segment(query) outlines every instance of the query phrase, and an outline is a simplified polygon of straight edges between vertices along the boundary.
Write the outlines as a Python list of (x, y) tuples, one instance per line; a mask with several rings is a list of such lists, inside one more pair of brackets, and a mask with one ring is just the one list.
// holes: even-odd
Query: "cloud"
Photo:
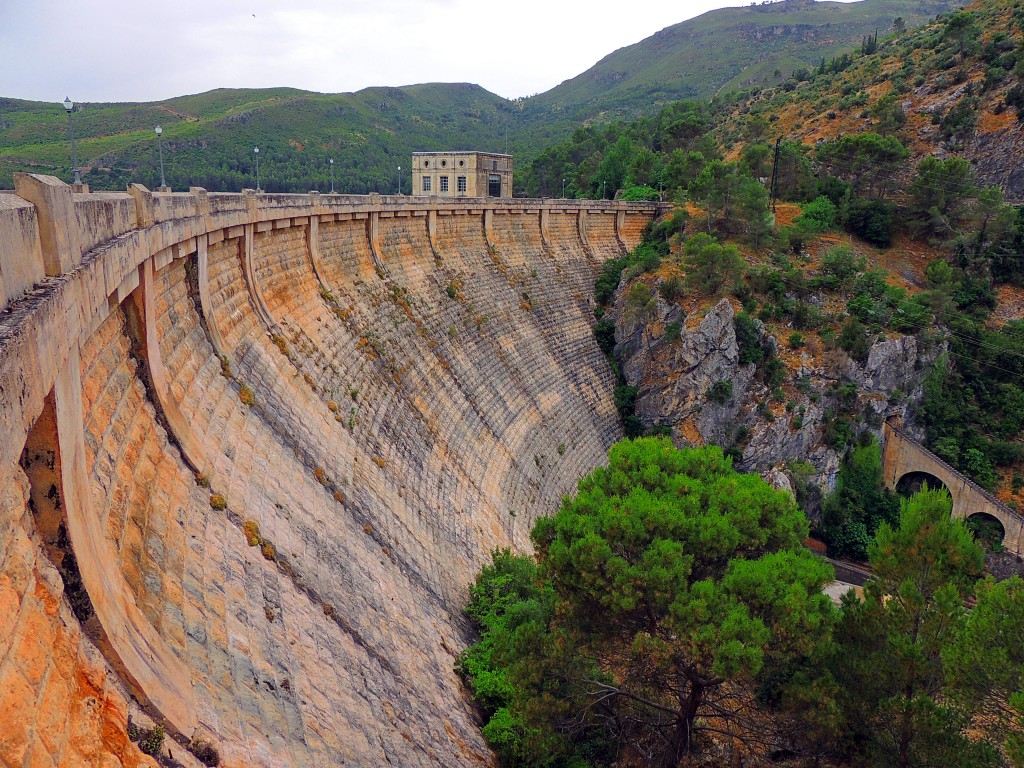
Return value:
[(0, 11), (0, 95), (59, 102), (66, 94), (79, 101), (149, 101), (222, 87), (292, 87), (329, 92), (351, 91), (375, 85), (400, 85), (430, 81), (473, 82), (508, 98), (548, 89), (584, 71), (612, 50), (634, 43), (664, 27), (728, 2), (724, 0), (648, 0), (640, 14), (619, 2), (527, 0), (497, 3), (478, 0), (277, 0), (183, 0), (155, 2), (151, 0), (9, 0)]

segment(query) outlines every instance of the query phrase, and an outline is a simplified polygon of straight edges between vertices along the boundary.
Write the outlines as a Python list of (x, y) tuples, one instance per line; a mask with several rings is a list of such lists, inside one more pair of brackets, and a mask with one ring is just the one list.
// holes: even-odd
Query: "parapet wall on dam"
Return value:
[(172, 733), (209, 738), (221, 751), (223, 765), (460, 766), (492, 762), (452, 667), (466, 633), (460, 612), (469, 582), (494, 548), (527, 549), (532, 519), (553, 509), (621, 434), (612, 396), (614, 376), (592, 337), (593, 283), (598, 264), (636, 244), (656, 205), (604, 201), (407, 198), (403, 197), (182, 193), (76, 193), (53, 177), (22, 175), (0, 197), (0, 766), (133, 765), (148, 762), (124, 735), (133, 699)]

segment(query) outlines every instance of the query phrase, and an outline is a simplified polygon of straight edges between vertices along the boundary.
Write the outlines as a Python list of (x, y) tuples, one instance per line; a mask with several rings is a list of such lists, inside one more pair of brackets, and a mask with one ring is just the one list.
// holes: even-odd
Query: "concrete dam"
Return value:
[(467, 586), (495, 548), (528, 549), (532, 521), (556, 506), (622, 434), (613, 400), (614, 375), (592, 336), (594, 278), (601, 262), (637, 244), (655, 204), (597, 201), (329, 196), (151, 192), (135, 185), (126, 193), (80, 193), (48, 176), (18, 175), (15, 192), (0, 196), (0, 766), (82, 765), (112, 768), (154, 764), (127, 737), (129, 717), (165, 724), (174, 758), (187, 767), (200, 764), (180, 745), (197, 736), (217, 745), (224, 766), (472, 766), (493, 762), (453, 665), (466, 640)]

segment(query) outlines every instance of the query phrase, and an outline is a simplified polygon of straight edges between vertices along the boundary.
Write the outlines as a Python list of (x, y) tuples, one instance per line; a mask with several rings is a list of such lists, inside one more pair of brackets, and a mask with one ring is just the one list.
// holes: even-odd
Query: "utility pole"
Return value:
[(780, 156), (781, 140), (781, 135), (777, 140), (775, 147), (774, 156), (773, 168), (771, 180), (771, 207), (774, 215), (777, 211), (777, 198), (778, 176), (778, 168)]

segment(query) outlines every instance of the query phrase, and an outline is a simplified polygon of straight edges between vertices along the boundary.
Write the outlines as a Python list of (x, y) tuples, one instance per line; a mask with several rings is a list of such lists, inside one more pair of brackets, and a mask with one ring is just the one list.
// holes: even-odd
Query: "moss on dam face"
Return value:
[(217, 745), (224, 765), (478, 765), (492, 762), (452, 665), (466, 639), (461, 611), (470, 579), (494, 548), (527, 549), (534, 517), (551, 510), (620, 435), (611, 370), (592, 337), (593, 281), (598, 264), (638, 241), (653, 205), (562, 201), (438, 201), (385, 198), (179, 194), (81, 195), (44, 177), (21, 177), (17, 195), (0, 194), (0, 299), (0, 611), (0, 762), (20, 766), (27, 760), (132, 766), (149, 762), (127, 738), (128, 715), (162, 722), (179, 741), (199, 736)]

